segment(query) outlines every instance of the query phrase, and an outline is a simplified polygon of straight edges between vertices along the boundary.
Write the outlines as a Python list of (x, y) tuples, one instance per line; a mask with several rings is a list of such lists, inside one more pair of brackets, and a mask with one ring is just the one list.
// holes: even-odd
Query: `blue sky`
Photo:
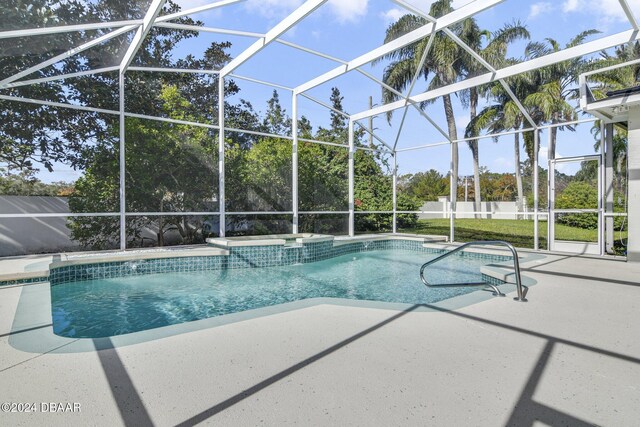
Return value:
[[(387, 26), (406, 12), (400, 6), (388, 0), (331, 0), (285, 34), (284, 39), (345, 60), (350, 60), (382, 44)], [(498, 6), (478, 14), (476, 18), (483, 29), (496, 30), (506, 23), (518, 20), (527, 26), (534, 41), (549, 37), (557, 40), (563, 45), (576, 34), (587, 29), (599, 29), (602, 36), (628, 30), (630, 26), (617, 0), (555, 0), (544, 1), (508, 0)], [(293, 87), (336, 67), (337, 63), (310, 55), (276, 43), (271, 45), (236, 70), (237, 74)], [(250, 0), (238, 4), (197, 14), (191, 17), (203, 21), (205, 26), (264, 33), (300, 5), (303, 0)], [(344, 97), (344, 107), (347, 112), (354, 113), (367, 109), (369, 96), (373, 96), (375, 104), (380, 104), (380, 88), (361, 74), (352, 72), (309, 91), (311, 95), (328, 103), (331, 86), (338, 86)], [(481, 163), (492, 171), (499, 172), (513, 171), (513, 137), (507, 137), (495, 143), (491, 140), (481, 141)], [(413, 172), (434, 168), (444, 171), (448, 168), (448, 147), (432, 150), (412, 151), (399, 157), (400, 173)], [(442, 141), (443, 137), (411, 108), (398, 144), (400, 148), (422, 145)], [(186, 41), (179, 46), (179, 53), (201, 54), (211, 42), (228, 40), (233, 43), (231, 53), (234, 57), (256, 39), (236, 36), (202, 34), (199, 38)], [(593, 140), (589, 132), (591, 124), (578, 126), (578, 132), (562, 132), (557, 152), (564, 156), (593, 152)], [(242, 89), (238, 96), (251, 102), (258, 111), (264, 111), (273, 89), (252, 83), (236, 80)], [(300, 99), (300, 113), (308, 117), (315, 126), (328, 126), (329, 111), (307, 99)], [(376, 133), (391, 144), (395, 140), (402, 111), (398, 109), (390, 125), (384, 117), (375, 118)], [(471, 174), (471, 161), (468, 148), (460, 143), (460, 174)], [(426, 110), (441, 127), (446, 128), (441, 99)], [(462, 134), (469, 115), (460, 106), (455, 98), (458, 131)], [(286, 112), (291, 113), (291, 94), (280, 89), (280, 97)], [(526, 42), (518, 42), (511, 47), (509, 56), (522, 57)], [(186, 9), (208, 3), (204, 0), (177, 0), (178, 4)], [(382, 76), (385, 63), (363, 68), (378, 77)], [(428, 12), (430, 0), (409, 0), (408, 2)], [(640, 18), (640, 0), (629, 0), (632, 9)], [(414, 93), (425, 91), (425, 82), (418, 82)], [(454, 1), (454, 6), (458, 7), (471, 2), (467, 0)], [(546, 136), (541, 143), (544, 152)]]

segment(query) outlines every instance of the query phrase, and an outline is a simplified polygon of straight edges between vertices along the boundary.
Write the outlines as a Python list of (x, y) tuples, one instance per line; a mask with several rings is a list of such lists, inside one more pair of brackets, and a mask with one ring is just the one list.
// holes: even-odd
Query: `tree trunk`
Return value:
[[(458, 147), (457, 142), (452, 142), (452, 165), (451, 176), (453, 185), (451, 189), (451, 196), (452, 207), (455, 211), (457, 197), (458, 175)], [(448, 128), (449, 137), (452, 141), (456, 141), (458, 139), (457, 135), (457, 131), (453, 109), (450, 95), (448, 94), (443, 96), (444, 107)]]
[[(522, 212), (524, 207), (523, 200), (523, 184), (521, 170), (520, 166), (520, 162), (519, 133), (514, 133), (514, 155), (515, 175), (517, 187), (517, 212)], [(519, 214), (516, 219), (520, 219)]]
[(479, 156), (478, 145), (478, 141), (471, 141), (471, 147), (473, 160), (474, 178), (474, 211), (476, 212), (473, 216), (477, 219), (482, 217), (480, 213), (482, 209), (481, 204), (481, 194), (480, 177)]
[[(470, 148), (472, 151), (473, 157), (474, 179), (474, 211), (477, 213), (473, 216), (476, 218), (481, 218), (481, 198), (480, 174), (479, 159), (479, 140), (469, 141)], [(470, 90), (470, 120), (473, 121), (477, 115), (478, 95), (477, 89), (474, 88)]]
[[(557, 132), (558, 128), (554, 126), (550, 128), (550, 133), (549, 154), (549, 160), (551, 160), (555, 159), (556, 152), (556, 148)], [(554, 124), (558, 123), (558, 120), (554, 117), (553, 121), (552, 119), (552, 124)]]
[[(164, 220), (163, 216), (159, 216), (158, 219), (158, 231), (157, 236), (158, 246), (160, 247), (164, 246), (164, 230), (163, 232), (164, 224)], [(163, 200), (161, 200), (160, 203), (160, 212), (163, 212)]]

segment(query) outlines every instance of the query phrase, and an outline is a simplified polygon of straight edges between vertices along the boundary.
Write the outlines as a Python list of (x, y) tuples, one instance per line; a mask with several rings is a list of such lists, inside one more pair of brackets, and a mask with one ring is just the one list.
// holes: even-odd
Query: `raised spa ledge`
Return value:
[[(495, 264), (490, 264), (480, 267), (480, 271), (482, 275), (487, 276), (502, 282), (511, 284), (515, 284), (516, 282), (513, 264), (509, 265), (508, 263), (501, 264), (500, 262)], [(522, 285), (529, 286), (535, 285), (537, 282), (533, 279), (527, 276), (521, 275)]]
[(217, 238), (207, 238), (206, 243), (214, 247), (223, 248), (227, 249), (233, 247), (266, 246), (282, 246), (295, 243), (301, 244), (312, 243), (317, 243), (334, 240), (334, 236), (308, 233), (300, 233), (296, 234), (285, 234), (258, 236), (245, 236)]
[(69, 253), (63, 253), (53, 259), (48, 269), (51, 269), (64, 266), (125, 261), (192, 257), (215, 256), (224, 256), (229, 254), (228, 251), (220, 248), (202, 245), (195, 246), (143, 249), (128, 250), (124, 251)]
[[(431, 242), (446, 242), (447, 240), (446, 236), (427, 235), (405, 234), (390, 234), (369, 234), (357, 235), (352, 237), (348, 236), (336, 236), (334, 240), (334, 246), (339, 246), (354, 243), (374, 241), (397, 240), (414, 241), (426, 243)], [(442, 249), (441, 245), (437, 248)]]
[(4, 257), (0, 258), (0, 286), (9, 284), (26, 283), (36, 283), (40, 281), (45, 281), (49, 273), (49, 264), (56, 255), (45, 254), (47, 255), (32, 255), (22, 256)]
[[(476, 247), (469, 247), (463, 250), (467, 253), (474, 253), (494, 255), (505, 255), (511, 257), (512, 253), (504, 247), (500, 246), (480, 246)], [(422, 247), (429, 249), (434, 249), (447, 251), (455, 249), (465, 243), (433, 244), (429, 243), (425, 243)]]

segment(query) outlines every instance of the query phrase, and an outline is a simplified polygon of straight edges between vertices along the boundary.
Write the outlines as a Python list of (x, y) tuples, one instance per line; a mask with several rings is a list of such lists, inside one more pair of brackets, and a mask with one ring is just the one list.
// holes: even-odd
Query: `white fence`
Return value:
[[(518, 203), (514, 201), (494, 202), (481, 202), (479, 213), (475, 213), (475, 203), (472, 201), (463, 202), (459, 201), (456, 204), (456, 213), (455, 218), (461, 219), (468, 218), (497, 219), (529, 219), (533, 220), (533, 215), (530, 214), (525, 202), (523, 209), (518, 210)], [(423, 213), (419, 214), (419, 219), (426, 219), (449, 218), (449, 204), (448, 197), (440, 197), (438, 201), (425, 202), (419, 210), (431, 213)]]

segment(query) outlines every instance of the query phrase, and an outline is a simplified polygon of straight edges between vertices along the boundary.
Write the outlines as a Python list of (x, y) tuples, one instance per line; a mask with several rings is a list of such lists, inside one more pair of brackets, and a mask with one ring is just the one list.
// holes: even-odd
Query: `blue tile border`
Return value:
[[(51, 269), (48, 277), (42, 277), (0, 282), (0, 286), (25, 284), (48, 281), (53, 285), (84, 280), (96, 280), (120, 277), (172, 272), (190, 272), (244, 268), (259, 268), (283, 266), (304, 263), (310, 263), (348, 254), (378, 250), (401, 250), (434, 254), (447, 252), (447, 249), (425, 248), (422, 241), (394, 239), (347, 243), (334, 245), (334, 241), (327, 241), (294, 245), (279, 245), (230, 247), (228, 255), (200, 256), (173, 258), (147, 259), (62, 266)], [(474, 252), (461, 252), (455, 256), (475, 259), (479, 258), (497, 262), (511, 260), (510, 256), (498, 255)]]
[(4, 281), (0, 281), (0, 287), (4, 286), (21, 285), (25, 285), (29, 284), (40, 283), (49, 281), (49, 276), (42, 276), (36, 277), (21, 279), (9, 280)]

